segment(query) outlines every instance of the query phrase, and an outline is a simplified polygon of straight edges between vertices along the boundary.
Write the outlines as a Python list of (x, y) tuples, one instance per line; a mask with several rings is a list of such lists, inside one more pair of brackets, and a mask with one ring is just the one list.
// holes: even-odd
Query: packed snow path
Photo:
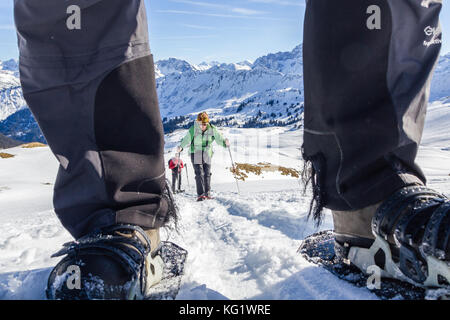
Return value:
[[(192, 202), (193, 194), (177, 195), (177, 199), (182, 211), (181, 236), (173, 236), (173, 240), (188, 248), (189, 254), (184, 284), (178, 298), (183, 299), (322, 299), (363, 299), (374, 298), (365, 290), (356, 290), (349, 285), (338, 280), (327, 272), (305, 261), (296, 252), (301, 239), (315, 230), (312, 223), (306, 224), (306, 215), (299, 214), (298, 208), (308, 206), (295, 188), (280, 188), (278, 192), (242, 192), (239, 196), (232, 192), (221, 192), (212, 200), (201, 202)], [(325, 224), (330, 225), (329, 218)]]
[[(189, 251), (184, 277), (178, 299), (374, 299), (378, 298), (365, 288), (356, 288), (338, 279), (323, 269), (306, 261), (296, 252), (302, 239), (317, 230), (311, 221), (307, 222), (306, 217), (310, 198), (302, 194), (298, 180), (273, 173), (260, 177), (252, 176), (245, 182), (239, 184), (241, 192), (237, 194), (236, 185), (229, 171), (230, 161), (227, 150), (215, 146), (212, 182), (215, 199), (196, 203), (193, 171), (185, 154), (181, 155), (187, 163), (190, 187), (187, 187), (185, 171), (183, 176), (186, 192), (174, 195), (180, 210), (179, 232), (163, 230), (161, 238), (175, 242)], [(48, 147), (31, 149), (15, 148), (1, 151), (13, 154), (13, 158), (0, 160), (0, 299), (45, 299), (45, 290), (48, 273), (58, 260), (49, 258), (63, 243), (73, 240), (56, 217), (52, 208), (52, 189), (58, 165)], [(224, 133), (232, 142), (232, 150), (236, 162), (256, 163), (260, 160), (290, 167), (301, 168), (301, 162), (298, 148), (301, 144), (301, 131), (287, 128), (267, 128), (263, 129), (224, 129)], [(435, 104), (430, 107), (425, 135), (418, 159), (429, 180), (429, 186), (449, 196), (450, 184), (450, 139), (448, 128), (448, 104)], [(173, 154), (174, 148), (181, 139), (185, 131), (179, 131), (166, 137), (166, 162)], [(333, 228), (331, 218), (328, 211), (320, 230)], [(258, 143), (252, 142), (257, 137)]]

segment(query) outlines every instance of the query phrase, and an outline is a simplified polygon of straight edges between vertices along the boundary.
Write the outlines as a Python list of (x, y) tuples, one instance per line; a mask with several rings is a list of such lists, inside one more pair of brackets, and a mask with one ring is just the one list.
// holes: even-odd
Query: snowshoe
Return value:
[(421, 300), (426, 299), (438, 299), (445, 298), (445, 294), (440, 289), (436, 290), (425, 290), (424, 288), (418, 287), (406, 282), (390, 278), (376, 278), (378, 270), (373, 269), (365, 270), (370, 272), (364, 272), (352, 264), (347, 264), (335, 251), (335, 235), (333, 231), (329, 230), (312, 234), (302, 241), (298, 251), (306, 260), (327, 270), (340, 279), (349, 283), (358, 288), (366, 288), (383, 300), (392, 299)]
[(204, 195), (207, 200), (211, 200), (215, 198), (210, 194), (212, 193), (209, 192)]
[[(49, 277), (46, 293), (48, 299), (74, 300), (109, 299), (139, 300), (152, 298), (152, 289), (165, 278), (173, 278), (173, 270), (165, 268), (165, 263), (174, 264), (171, 260), (173, 253), (167, 253), (167, 247), (174, 246), (159, 242), (159, 230), (144, 231), (141, 227), (130, 225), (115, 225), (95, 232), (79, 239), (79, 240), (65, 244), (63, 249), (56, 253), (52, 257), (66, 256), (54, 267)], [(181, 276), (187, 252), (179, 247), (178, 268), (175, 272)], [(177, 293), (179, 289), (171, 285), (168, 296), (172, 293)]]
[(380, 204), (356, 211), (341, 212), (333, 210), (333, 217), (335, 225), (335, 236), (334, 249), (338, 258), (349, 265), (353, 265), (366, 273), (378, 267), (382, 277), (400, 280), (425, 289), (436, 288), (450, 289), (450, 202), (448, 198), (424, 186), (409, 186), (401, 189)]
[(203, 201), (207, 199), (206, 196), (202, 195), (197, 197), (197, 202)]

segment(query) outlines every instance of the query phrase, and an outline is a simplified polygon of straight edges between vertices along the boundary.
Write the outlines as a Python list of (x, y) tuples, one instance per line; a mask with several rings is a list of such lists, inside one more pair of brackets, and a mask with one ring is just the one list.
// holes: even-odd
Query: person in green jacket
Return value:
[(224, 138), (219, 132), (216, 127), (210, 124), (209, 117), (206, 112), (202, 112), (198, 116), (193, 126), (191, 126), (186, 135), (182, 140), (179, 147), (177, 148), (177, 152), (181, 152), (185, 147), (189, 146), (189, 152), (191, 155), (191, 159), (195, 173), (196, 187), (198, 196), (197, 201), (202, 201), (206, 199), (211, 199), (210, 191), (211, 183), (211, 159), (213, 155), (212, 144), (215, 140), (218, 145), (226, 148), (230, 145), (229, 140)]

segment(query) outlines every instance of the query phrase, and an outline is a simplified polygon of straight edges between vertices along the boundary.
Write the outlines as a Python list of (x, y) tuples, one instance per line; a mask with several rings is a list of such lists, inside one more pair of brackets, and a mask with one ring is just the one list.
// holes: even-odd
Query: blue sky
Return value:
[[(151, 49), (157, 60), (172, 57), (184, 59), (192, 63), (199, 63), (203, 61), (240, 62), (246, 59), (253, 60), (267, 53), (290, 50), (302, 42), (302, 28), (305, 7), (303, 0), (145, 0), (149, 18), (150, 40)], [(11, 58), (17, 58), (16, 38), (14, 30), (13, 13), (13, 0), (0, 0), (0, 60), (5, 60)], [(441, 20), (444, 32), (444, 43), (442, 53), (450, 52), (450, 3), (445, 0)]]

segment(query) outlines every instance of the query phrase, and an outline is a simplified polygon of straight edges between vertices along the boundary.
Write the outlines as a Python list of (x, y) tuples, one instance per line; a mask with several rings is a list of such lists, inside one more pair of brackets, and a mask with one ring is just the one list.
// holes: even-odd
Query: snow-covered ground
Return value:
[[(183, 176), (186, 193), (175, 196), (181, 211), (180, 233), (163, 231), (163, 238), (175, 242), (189, 251), (186, 269), (178, 299), (377, 299), (375, 295), (365, 288), (356, 288), (303, 259), (296, 251), (302, 239), (317, 230), (312, 222), (306, 220), (310, 197), (302, 195), (299, 180), (276, 173), (266, 173), (263, 177), (251, 176), (245, 182), (239, 181), (240, 194), (229, 170), (231, 163), (228, 150), (215, 146), (212, 182), (215, 200), (195, 203), (194, 174), (186, 154), (181, 155), (188, 164), (189, 188), (186, 183), (186, 172)], [(18, 147), (4, 151), (15, 155), (14, 158), (0, 160), (0, 299), (45, 299), (44, 289), (51, 268), (59, 260), (49, 258), (65, 242), (72, 240), (69, 234), (60, 224), (52, 211), (52, 187), (58, 164), (48, 148), (25, 149)], [(299, 148), (302, 142), (302, 130), (290, 130), (286, 128), (242, 129), (225, 128), (220, 130), (232, 141), (232, 152), (235, 162), (253, 163), (264, 162), (300, 169), (302, 165)], [(428, 176), (430, 186), (448, 195), (450, 188), (450, 138), (448, 126), (450, 103), (433, 103), (429, 109), (423, 142), (418, 157), (418, 162)], [(176, 131), (166, 137), (166, 162), (173, 154), (174, 149), (186, 131)], [(332, 229), (331, 217), (328, 211), (321, 229)]]

